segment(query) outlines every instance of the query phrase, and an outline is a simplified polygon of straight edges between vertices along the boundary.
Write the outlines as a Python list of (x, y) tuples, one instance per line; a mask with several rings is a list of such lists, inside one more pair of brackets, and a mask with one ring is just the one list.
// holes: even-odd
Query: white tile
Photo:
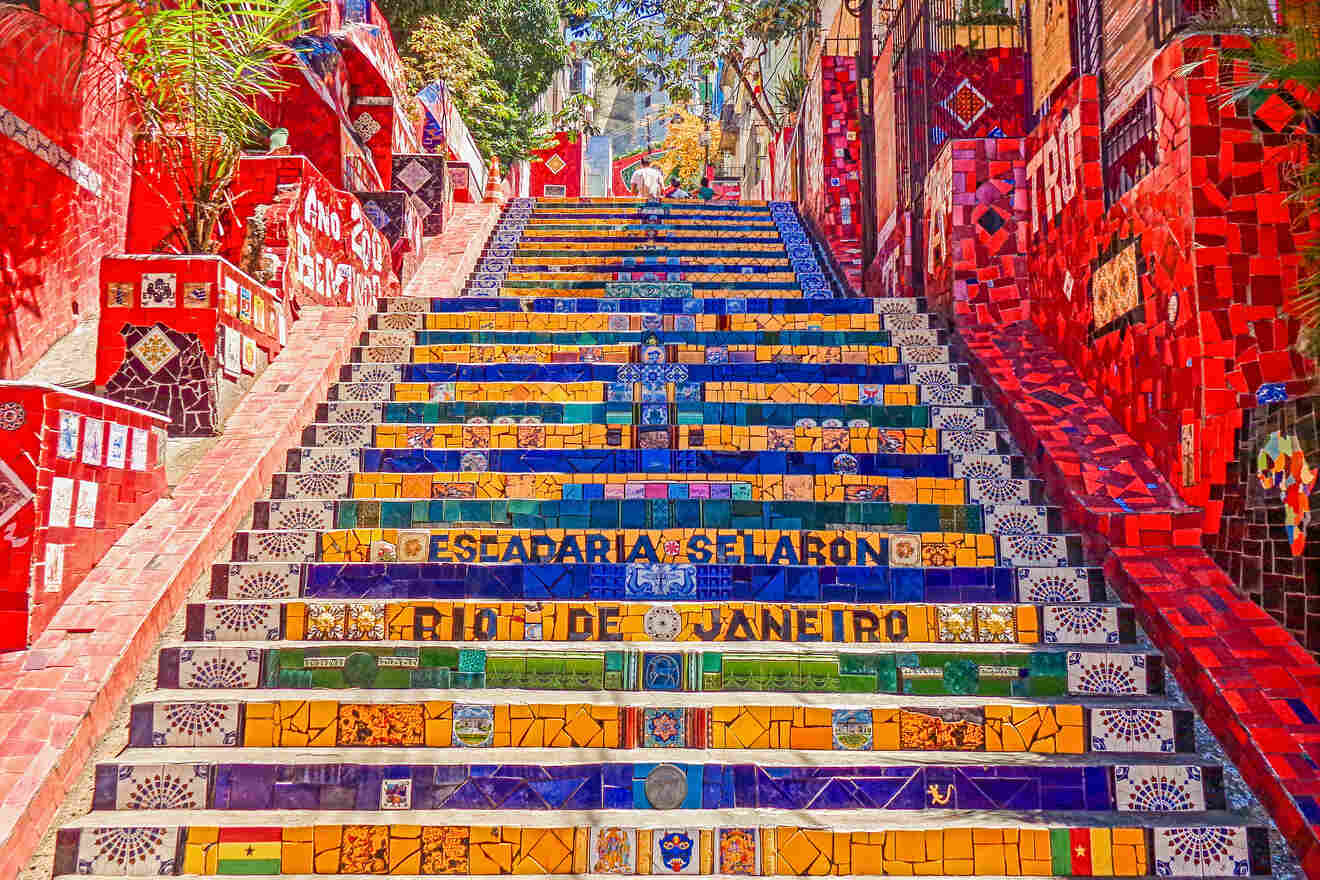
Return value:
[(75, 480), (65, 477), (53, 477), (50, 495), (50, 505), (48, 523), (50, 527), (62, 528), (68, 526), (73, 507), (75, 484)]
[(106, 452), (106, 466), (122, 469), (126, 464), (129, 432), (129, 426), (118, 423), (110, 423), (108, 434), (108, 442)]
[(90, 481), (80, 480), (78, 484), (77, 501), (75, 511), (75, 526), (82, 528), (94, 528), (96, 512), (99, 487), (97, 483)]

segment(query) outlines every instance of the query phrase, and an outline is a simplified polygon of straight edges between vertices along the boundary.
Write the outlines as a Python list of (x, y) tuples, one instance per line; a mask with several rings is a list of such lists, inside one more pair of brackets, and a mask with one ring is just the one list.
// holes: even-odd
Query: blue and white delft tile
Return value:
[(208, 808), (209, 764), (161, 764), (127, 765), (121, 764), (116, 767), (114, 809), (123, 810), (201, 810)]
[(1203, 827), (1154, 828), (1154, 873), (1160, 876), (1222, 877), (1229, 876), (1248, 876), (1251, 872), (1247, 830), (1242, 827)]
[(1086, 569), (1069, 567), (1030, 567), (1017, 569), (1018, 601), (1025, 603), (1044, 603), (1091, 602), (1090, 578)]
[(130, 876), (155, 876), (175, 874), (181, 828), (139, 827), (90, 827), (81, 829), (77, 854), (77, 873), (93, 875)]
[(248, 532), (247, 560), (257, 562), (315, 562), (317, 547), (317, 534), (313, 532), (262, 530)]
[(301, 565), (296, 563), (232, 563), (228, 565), (227, 580), (228, 599), (270, 599), (299, 597), (301, 590)]
[(209, 702), (199, 701), (156, 703), (151, 705), (149, 742), (153, 747), (176, 748), (198, 748), (236, 746), (240, 740), (240, 704), (236, 702)]
[(1048, 532), (1048, 512), (1046, 507), (1019, 505), (991, 505), (983, 505), (984, 524), (983, 529), (986, 533), (1004, 535), (1040, 535)]

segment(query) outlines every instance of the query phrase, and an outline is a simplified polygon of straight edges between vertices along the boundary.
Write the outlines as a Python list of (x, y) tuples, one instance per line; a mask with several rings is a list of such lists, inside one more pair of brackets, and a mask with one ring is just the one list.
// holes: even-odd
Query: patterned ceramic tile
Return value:
[(1181, 812), (1204, 811), (1207, 807), (1202, 768), (1198, 766), (1174, 765), (1118, 765), (1113, 768), (1117, 809), (1121, 811), (1146, 812)]
[(174, 703), (156, 703), (142, 708), (143, 736), (137, 736), (139, 707), (134, 708), (134, 735), (132, 744), (138, 746), (202, 748), (238, 745), (239, 740), (240, 720), (240, 704), (232, 702), (178, 702)]
[(114, 809), (127, 810), (198, 810), (207, 808), (210, 777), (210, 766), (206, 764), (147, 764), (143, 765), (117, 765)]
[(1118, 644), (1120, 640), (1118, 609), (1112, 606), (1084, 605), (1045, 606), (1042, 627), (1043, 639), (1046, 643), (1085, 644)]
[(233, 688), (254, 688), (260, 685), (261, 652), (253, 649), (237, 649), (190, 647), (180, 649), (178, 657), (178, 679), (180, 687), (202, 689)]
[(206, 604), (204, 621), (201, 634), (204, 641), (249, 641), (276, 640), (280, 638), (280, 605), (261, 604), (249, 602), (213, 603)]
[(1035, 603), (1086, 602), (1092, 600), (1090, 580), (1086, 569), (1062, 567), (1034, 567), (1017, 569), (1018, 601)]
[(1110, 752), (1173, 752), (1175, 748), (1175, 722), (1173, 710), (1145, 708), (1092, 709), (1091, 716), (1092, 750)]
[(277, 563), (246, 563), (228, 565), (227, 580), (228, 599), (261, 599), (294, 598), (300, 594), (301, 566), (297, 564)]
[(160, 827), (108, 827), (85, 829), (80, 837), (76, 861), (78, 873), (118, 876), (145, 876), (168, 875), (176, 873), (176, 855), (179, 833), (177, 829)]
[(1069, 693), (1122, 696), (1148, 694), (1146, 656), (1139, 654), (1130, 654), (1074, 651), (1067, 654), (1067, 677)]

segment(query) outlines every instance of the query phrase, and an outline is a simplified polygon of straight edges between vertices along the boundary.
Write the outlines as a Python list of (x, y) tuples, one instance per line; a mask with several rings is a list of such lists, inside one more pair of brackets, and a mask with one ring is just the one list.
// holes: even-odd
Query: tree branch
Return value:
[(725, 60), (733, 69), (737, 75), (741, 84), (747, 92), (753, 108), (760, 116), (772, 133), (778, 128), (778, 118), (766, 107), (758, 97), (743, 68), (741, 58), (730, 55)]

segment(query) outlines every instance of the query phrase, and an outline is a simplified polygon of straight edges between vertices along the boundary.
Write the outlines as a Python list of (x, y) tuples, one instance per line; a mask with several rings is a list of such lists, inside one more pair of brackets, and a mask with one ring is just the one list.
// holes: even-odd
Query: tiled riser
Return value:
[[(779, 706), (644, 707), (566, 703), (468, 704), (445, 701), (359, 703), (320, 699), (315, 701), (150, 703), (133, 706), (129, 748), (513, 748), (677, 749), (829, 751), (848, 753), (930, 751), (1015, 754), (1077, 755), (1088, 753), (1184, 755), (1195, 750), (1192, 714), (1182, 710), (1145, 708), (1084, 708), (1079, 705), (978, 705), (941, 709), (850, 709)], [(593, 680), (550, 669), (550, 660), (537, 675), (544, 681), (560, 687), (592, 687)], [(182, 753), (160, 753), (162, 761), (178, 762)], [(456, 737), (454, 718), (463, 722)]]
[(132, 706), (128, 750), (97, 768), (92, 810), (57, 839), (56, 874), (733, 875), (1240, 876), (1268, 871), (1266, 832), (1245, 826), (1229, 809), (1223, 768), (1199, 758), (1194, 714), (1165, 690), (1165, 667), (1035, 478), (923, 301), (840, 299), (789, 206), (515, 205), (505, 212), (459, 298), (387, 298), (230, 553), (213, 571), (208, 599), (188, 607), (183, 638), (159, 651), (154, 689)]
[(207, 826), (145, 828), (129, 834), (125, 829), (62, 830), (55, 873), (124, 875), (125, 864), (151, 874), (251, 875), (369, 874), (490, 876), (494, 875), (671, 874), (777, 876), (846, 875), (1135, 876), (1183, 874), (1190, 865), (1186, 853), (1213, 847), (1208, 876), (1245, 876), (1268, 868), (1268, 843), (1256, 829), (1217, 828), (1207, 833), (1200, 829), (1120, 827), (965, 827), (919, 830), (883, 830), (883, 823), (864, 831), (835, 831), (793, 826), (735, 826), (704, 828), (676, 823), (648, 828), (585, 825), (548, 827), (376, 824), (236, 828)]
[[(393, 765), (347, 764), (278, 765), (224, 764), (98, 765), (92, 810), (210, 809), (215, 810), (534, 810), (813, 809), (919, 810), (929, 808), (994, 810), (1168, 812), (1224, 808), (1224, 796), (1219, 768), (1182, 765), (1052, 766), (968, 766), (789, 768), (751, 765), (616, 763), (555, 766), (504, 764)], [(483, 730), (474, 724), (454, 740), (485, 738)]]

